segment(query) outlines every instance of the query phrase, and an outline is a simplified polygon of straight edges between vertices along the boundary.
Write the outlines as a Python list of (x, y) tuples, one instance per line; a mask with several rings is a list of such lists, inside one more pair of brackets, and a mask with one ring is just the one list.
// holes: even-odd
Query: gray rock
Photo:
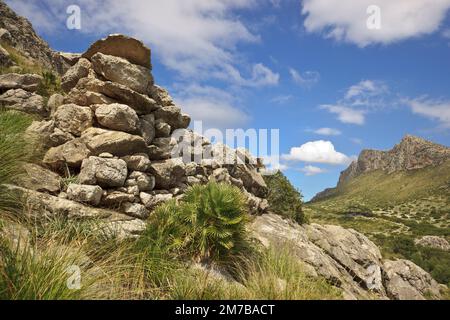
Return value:
[(383, 267), (383, 275), (386, 286), (386, 290), (389, 297), (396, 300), (424, 300), (428, 297), (437, 299), (441, 298), (440, 285), (425, 271), (410, 261), (404, 260), (398, 260), (394, 261), (385, 261)]
[(414, 242), (415, 244), (420, 246), (443, 250), (446, 251), (450, 251), (450, 245), (448, 241), (445, 238), (436, 236), (424, 236), (419, 239), (416, 239)]
[(148, 149), (149, 158), (152, 160), (161, 160), (168, 159), (172, 157), (177, 157), (178, 155), (176, 150), (178, 150), (176, 140), (170, 137), (165, 138), (155, 138), (152, 143)]
[(151, 163), (148, 155), (143, 153), (144, 154), (138, 154), (125, 156), (120, 159), (124, 160), (127, 164), (128, 168), (131, 171), (137, 171), (146, 172), (149, 168)]
[(141, 41), (119, 34), (113, 34), (92, 44), (88, 50), (83, 55), (84, 58), (91, 59), (95, 54), (100, 52), (104, 54), (123, 58), (134, 64), (142, 66), (148, 69), (151, 69), (151, 63), (150, 59), (151, 53), (150, 49), (144, 45)]
[(170, 125), (172, 129), (173, 130), (182, 128), (186, 128), (186, 121), (183, 117), (181, 113), (181, 109), (176, 106), (173, 105), (169, 106), (164, 106), (160, 108), (159, 108), (154, 112), (155, 118), (156, 120), (160, 120)]
[(92, 65), (90, 61), (81, 57), (76, 64), (69, 68), (69, 69), (62, 78), (61, 83), (61, 87), (65, 92), (69, 92), (73, 88), (76, 86), (79, 80), (88, 76), (91, 69), (92, 69)]
[(141, 201), (147, 209), (152, 210), (162, 203), (166, 202), (172, 199), (174, 195), (170, 194), (154, 194), (154, 195), (143, 192), (141, 192), (139, 196)]
[(43, 81), (43, 77), (39, 75), (33, 74), (23, 74), (12, 73), (0, 75), (0, 92), (2, 92), (13, 89), (21, 89), (30, 92), (36, 92)]
[(143, 138), (139, 136), (117, 131), (113, 131), (97, 128), (90, 128), (83, 133), (81, 138), (92, 153), (94, 155), (98, 155), (102, 153), (109, 153), (119, 157), (134, 154), (147, 152), (147, 146)]
[(92, 153), (87, 147), (85, 143), (79, 138), (69, 141), (62, 145), (56, 147), (50, 148), (44, 156), (43, 163), (56, 170), (64, 169), (67, 164), (70, 167), (79, 168), (81, 165), (83, 160), (89, 157)]
[(169, 137), (171, 132), (171, 128), (169, 124), (166, 123), (161, 120), (157, 120), (155, 123), (155, 136), (158, 138), (165, 137)]
[(165, 189), (167, 190), (173, 187), (176, 187), (178, 183), (180, 183), (185, 175), (185, 166), (181, 158), (177, 158), (173, 159), (168, 159), (170, 160), (152, 162), (149, 171), (155, 177), (156, 181), (156, 187), (159, 189)]
[(0, 104), (8, 109), (11, 109), (31, 114), (36, 114), (43, 117), (47, 116), (48, 112), (46, 109), (42, 96), (36, 94), (31, 92), (26, 91), (22, 89), (11, 89), (0, 95)]
[(151, 145), (156, 135), (155, 124), (154, 116), (152, 115), (146, 115), (140, 118), (140, 125), (139, 130), (141, 135), (144, 139), (147, 145)]
[(69, 184), (67, 191), (67, 196), (69, 200), (72, 200), (77, 202), (90, 204), (95, 206), (99, 205), (102, 197), (103, 192), (102, 188), (98, 186), (85, 185), (73, 184)]
[(119, 208), (121, 205), (127, 202), (131, 203), (135, 202), (135, 196), (130, 194), (118, 191), (109, 191), (103, 196), (102, 203), (103, 205), (108, 206)]
[(137, 92), (144, 94), (148, 94), (153, 84), (153, 77), (152, 77), (149, 69), (138, 65), (133, 64), (125, 59), (119, 57), (103, 54), (99, 52), (92, 56), (91, 60), (93, 65), (93, 67), (97, 74), (101, 75), (106, 79), (125, 86)]
[(170, 95), (167, 90), (157, 85), (155, 85), (151, 88), (150, 93), (150, 95), (159, 105), (164, 106), (170, 106), (174, 104), (172, 97)]
[(81, 133), (93, 125), (93, 115), (92, 110), (88, 107), (79, 106), (74, 104), (66, 104), (58, 107), (53, 117), (55, 121), (55, 125), (60, 129), (65, 132), (70, 133), (76, 136), (81, 136)]
[(47, 103), (47, 108), (50, 112), (51, 115), (53, 115), (56, 111), (58, 107), (64, 104), (64, 96), (60, 94), (56, 93), (51, 96), (50, 97)]
[[(127, 180), (129, 186), (137, 186), (139, 189), (139, 191), (152, 191), (155, 187), (155, 177), (149, 175), (145, 173), (137, 171), (133, 171), (129, 176)], [(131, 181), (131, 184), (128, 182), (129, 181)]]
[(26, 174), (20, 177), (19, 184), (24, 187), (35, 191), (52, 193), (53, 194), (57, 194), (61, 189), (61, 179), (59, 175), (55, 173), (36, 164), (27, 163), (23, 167)]
[(126, 214), (130, 216), (135, 217), (141, 219), (145, 219), (149, 217), (150, 213), (146, 208), (146, 207), (140, 204), (136, 203), (124, 203), (122, 206), (122, 211)]
[(143, 115), (148, 114), (159, 108), (159, 107), (155, 101), (147, 96), (134, 91), (123, 85), (109, 81), (103, 81), (93, 78), (82, 78), (78, 83), (74, 91), (69, 93), (69, 95), (75, 94), (80, 95), (86, 94), (86, 92), (96, 92), (113, 99), (117, 102), (127, 105), (134, 109), (138, 115)]
[(108, 159), (96, 157), (90, 157), (87, 159), (83, 160), (79, 177), (79, 181), (81, 184), (94, 185), (98, 185), (105, 188), (112, 187), (123, 187), (128, 173), (126, 162), (119, 159)]
[(115, 103), (117, 104), (107, 104), (99, 105), (95, 107), (95, 115), (100, 125), (107, 128), (114, 130), (122, 131), (126, 132), (131, 133), (135, 132), (138, 128), (140, 124), (139, 119), (135, 111), (131, 108), (126, 105)]

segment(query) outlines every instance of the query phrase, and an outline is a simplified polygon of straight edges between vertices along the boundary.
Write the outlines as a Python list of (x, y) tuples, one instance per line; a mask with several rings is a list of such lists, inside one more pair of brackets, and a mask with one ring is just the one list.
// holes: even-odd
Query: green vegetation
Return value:
[(0, 109), (0, 211), (8, 209), (13, 205), (11, 196), (1, 185), (9, 183), (21, 172), (21, 164), (30, 157), (30, 151), (23, 135), (27, 127), (31, 124), (32, 120), (30, 117), (18, 112), (12, 111), (1, 111)]
[(245, 236), (245, 224), (248, 219), (247, 214), (244, 210), (245, 204), (242, 194), (238, 188), (227, 184), (219, 184), (211, 182), (206, 185), (195, 185), (187, 191), (182, 201), (178, 204), (174, 201), (165, 204), (156, 209), (150, 220), (148, 228), (142, 241), (149, 241), (151, 246), (156, 245), (160, 248), (167, 248), (168, 251), (183, 255), (193, 256), (198, 261), (221, 261), (229, 260), (230, 256), (237, 255), (248, 247), (248, 242)]
[(270, 204), (270, 209), (275, 213), (288, 218), (300, 224), (308, 223), (308, 218), (303, 211), (302, 206), (303, 205), (301, 192), (295, 188), (281, 171), (279, 171), (275, 174), (265, 176), (266, 183), (269, 189), (268, 200)]
[(22, 55), (19, 51), (12, 47), (4, 43), (0, 43), (2, 47), (6, 49), (10, 55), (11, 59), (16, 65), (11, 67), (0, 67), (0, 74), (16, 73), (23, 74), (37, 74), (43, 76), (43, 81), (37, 91), (37, 93), (45, 98), (49, 98), (53, 93), (62, 93), (61, 84), (61, 80), (59, 75), (57, 75), (38, 64), (33, 60)]
[(386, 257), (396, 257), (410, 260), (432, 274), (434, 278), (443, 283), (447, 284), (450, 280), (448, 271), (450, 266), (449, 253), (434, 249), (419, 247), (414, 246), (414, 239), (427, 235), (434, 235), (443, 237), (450, 241), (450, 226), (449, 222), (450, 204), (450, 160), (438, 167), (430, 167), (416, 171), (388, 174), (378, 171), (365, 174), (338, 188), (335, 195), (324, 200), (306, 204), (304, 209), (315, 222), (341, 225), (347, 228), (352, 228), (368, 236), (379, 246)]

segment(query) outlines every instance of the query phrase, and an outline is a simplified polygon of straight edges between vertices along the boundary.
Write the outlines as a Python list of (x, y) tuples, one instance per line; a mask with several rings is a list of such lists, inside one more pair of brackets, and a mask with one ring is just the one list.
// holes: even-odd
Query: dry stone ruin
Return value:
[[(206, 183), (211, 180), (230, 183), (240, 188), (247, 198), (249, 211), (254, 214), (264, 213), (268, 208), (267, 187), (260, 172), (262, 160), (253, 158), (248, 151), (241, 149), (234, 150), (223, 144), (213, 144), (188, 128), (191, 120), (174, 102), (166, 90), (154, 84), (151, 68), (151, 52), (142, 42), (122, 35), (112, 35), (93, 44), (63, 76), (61, 85), (66, 95), (54, 94), (48, 101), (48, 120), (33, 123), (28, 130), (30, 137), (39, 137), (39, 143), (44, 145), (46, 151), (41, 164), (52, 172), (29, 167), (29, 172), (42, 176), (44, 171), (51, 179), (38, 179), (28, 187), (38, 191), (44, 191), (61, 199), (96, 207), (115, 210), (133, 218), (145, 220), (157, 205), (173, 198), (179, 199), (190, 185), (201, 183)], [(61, 178), (70, 181), (60, 188), (45, 181)]]

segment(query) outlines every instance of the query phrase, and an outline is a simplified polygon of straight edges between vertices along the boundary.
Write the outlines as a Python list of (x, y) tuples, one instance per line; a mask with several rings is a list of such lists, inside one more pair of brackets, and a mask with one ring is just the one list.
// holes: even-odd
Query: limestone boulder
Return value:
[(145, 115), (141, 117), (140, 118), (140, 123), (139, 130), (140, 134), (144, 139), (147, 145), (151, 145), (156, 136), (155, 121), (153, 113), (148, 115)]
[[(159, 108), (158, 104), (152, 99), (146, 95), (141, 94), (121, 84), (109, 81), (103, 81), (90, 77), (92, 78), (84, 78), (79, 81), (74, 91), (74, 94), (82, 95), (88, 92), (95, 92), (101, 94), (118, 102), (129, 106), (135, 110), (140, 115), (150, 114), (151, 113)], [(72, 91), (68, 94), (72, 96)]]
[(44, 117), (48, 115), (48, 112), (46, 108), (44, 103), (44, 99), (40, 95), (20, 89), (11, 89), (0, 95), (0, 105), (8, 109), (11, 109), (31, 114), (35, 114)]
[(171, 106), (164, 106), (159, 108), (154, 112), (155, 118), (156, 120), (160, 120), (170, 125), (173, 131), (175, 129), (186, 128), (189, 124), (188, 122), (186, 126), (186, 121), (183, 117), (180, 108), (174, 105), (169, 105)]
[(151, 162), (148, 155), (143, 153), (142, 154), (128, 155), (121, 158), (123, 160), (127, 163), (128, 169), (131, 171), (138, 171), (145, 172), (149, 169)]
[(149, 171), (156, 179), (156, 188), (161, 189), (167, 190), (177, 186), (177, 184), (181, 182), (185, 176), (185, 165), (180, 157), (163, 161), (156, 161), (151, 164)]
[(147, 145), (142, 137), (119, 131), (114, 131), (97, 128), (91, 128), (85, 131), (84, 131), (81, 138), (93, 155), (99, 155), (102, 153), (109, 153), (117, 157), (140, 153), (147, 153)]
[(91, 45), (87, 51), (83, 55), (84, 58), (91, 59), (95, 54), (100, 53), (123, 58), (134, 64), (142, 66), (148, 69), (151, 69), (151, 52), (149, 48), (144, 45), (141, 41), (119, 34), (112, 34), (105, 38), (98, 41)]
[(147, 209), (152, 210), (153, 210), (159, 205), (172, 199), (173, 199), (173, 195), (169, 193), (167, 194), (151, 194), (143, 192), (141, 192), (139, 196), (141, 201)]
[(93, 55), (91, 59), (93, 67), (96, 73), (108, 80), (125, 86), (137, 92), (144, 94), (148, 94), (153, 85), (153, 78), (148, 68), (133, 64), (125, 59), (119, 57), (103, 54), (99, 52)]
[(102, 205), (108, 206), (110, 207), (119, 208), (125, 203), (134, 203), (135, 201), (135, 197), (133, 194), (117, 191), (112, 190), (112, 191), (105, 191), (102, 200)]
[(67, 195), (69, 200), (72, 200), (77, 202), (84, 203), (96, 206), (99, 205), (102, 198), (103, 192), (102, 188), (98, 186), (73, 184), (70, 184), (67, 189)]
[(150, 90), (150, 95), (159, 105), (164, 106), (169, 106), (174, 105), (174, 102), (167, 90), (157, 85), (154, 85)]
[(61, 177), (57, 174), (51, 171), (36, 164), (28, 163), (23, 166), (25, 174), (21, 176), (19, 180), (19, 184), (24, 187), (36, 191), (43, 192), (47, 192), (53, 194), (58, 194), (61, 188)]
[(76, 86), (79, 80), (88, 76), (91, 69), (92, 69), (92, 65), (90, 61), (84, 58), (80, 58), (76, 64), (69, 68), (61, 80), (61, 87), (65, 92), (69, 92), (69, 91)]
[(450, 245), (448, 241), (445, 238), (437, 236), (424, 236), (414, 241), (416, 245), (437, 249), (445, 251), (450, 251)]
[(83, 160), (89, 157), (92, 153), (90, 149), (86, 145), (80, 138), (76, 138), (61, 145), (56, 147), (50, 148), (44, 156), (43, 163), (56, 170), (64, 169), (67, 164), (69, 167), (78, 168), (81, 166)]
[(264, 179), (261, 174), (247, 165), (242, 164), (234, 166), (230, 169), (230, 173), (233, 178), (241, 179), (243, 183), (246, 190), (258, 197), (265, 198), (267, 197), (268, 189)]
[(53, 116), (53, 115), (56, 111), (58, 107), (64, 104), (64, 96), (60, 94), (56, 93), (52, 95), (51, 95), (47, 103), (47, 108), (50, 112), (50, 115)]
[(79, 106), (74, 104), (68, 104), (59, 106), (53, 116), (53, 118), (57, 127), (64, 132), (66, 132), (78, 137), (81, 136), (81, 133), (89, 128), (93, 126), (93, 114), (92, 110), (88, 107)]
[(43, 77), (39, 75), (33, 74), (25, 74), (12, 73), (0, 75), (0, 92), (7, 91), (13, 89), (21, 89), (30, 92), (36, 92), (43, 81)]
[(181, 155), (178, 151), (177, 144), (175, 139), (170, 137), (165, 138), (156, 138), (152, 141), (152, 145), (149, 146), (148, 150), (149, 158), (152, 160), (161, 160), (168, 159), (172, 157), (177, 157)]
[(135, 171), (129, 175), (129, 176), (126, 182), (126, 186), (137, 186), (139, 189), (139, 191), (147, 191), (145, 192), (152, 191), (155, 187), (155, 177), (154, 177), (143, 172)]
[(95, 115), (98, 122), (101, 126), (114, 130), (122, 131), (132, 133), (138, 129), (140, 122), (136, 112), (131, 108), (126, 105), (120, 104), (114, 103), (116, 104), (104, 104), (95, 106)]
[(410, 261), (404, 260), (388, 261), (383, 262), (383, 273), (387, 294), (391, 299), (400, 300), (424, 300), (429, 297), (437, 299), (441, 298), (440, 286), (428, 273), (421, 268)]
[(124, 203), (122, 206), (122, 211), (126, 214), (130, 216), (138, 218), (143, 220), (148, 218), (150, 214), (150, 213), (144, 205), (137, 203)]
[(155, 123), (155, 137), (160, 138), (165, 137), (169, 137), (171, 132), (171, 126), (161, 120), (157, 120)]
[(83, 89), (81, 90), (77, 88), (73, 88), (68, 95), (64, 97), (64, 103), (68, 104), (73, 103), (82, 106), (88, 106), (102, 104), (108, 104), (117, 103), (117, 100), (108, 97), (103, 94), (96, 92), (85, 90)]
[(82, 162), (81, 170), (79, 176), (79, 181), (81, 184), (92, 185), (98, 185), (105, 188), (120, 187), (124, 186), (128, 173), (126, 162), (120, 159), (111, 159), (96, 157), (92, 156)]

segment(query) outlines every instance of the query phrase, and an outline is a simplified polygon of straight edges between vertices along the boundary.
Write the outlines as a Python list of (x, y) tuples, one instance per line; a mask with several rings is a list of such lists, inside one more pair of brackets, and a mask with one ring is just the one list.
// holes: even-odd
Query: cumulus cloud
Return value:
[(334, 145), (329, 141), (318, 140), (320, 141), (314, 141), (308, 142), (299, 147), (291, 148), (290, 153), (282, 156), (282, 159), (288, 161), (297, 161), (309, 163), (321, 163), (337, 165), (343, 165), (347, 164), (351, 162), (350, 158), (344, 154), (336, 151)]
[(338, 105), (321, 105), (320, 108), (328, 111), (333, 114), (336, 114), (339, 121), (343, 123), (351, 124), (362, 125), (365, 123), (365, 116), (366, 112), (363, 110), (356, 110), (352, 108), (347, 107)]
[(431, 100), (424, 98), (417, 98), (419, 99), (410, 100), (406, 101), (409, 106), (414, 114), (417, 114), (436, 121), (440, 123), (440, 126), (446, 129), (450, 129), (450, 101), (437, 101)]
[(239, 105), (240, 103), (229, 93), (223, 90), (214, 87), (206, 86), (202, 86), (198, 84), (194, 84), (187, 86), (183, 86), (183, 89), (178, 90), (178, 94), (174, 97), (177, 104), (181, 105), (184, 112), (189, 114), (193, 121), (202, 121), (203, 128), (214, 128), (223, 129), (243, 127), (248, 123), (250, 117)]
[(314, 71), (305, 71), (304, 73), (300, 73), (300, 72), (293, 68), (289, 68), (289, 72), (293, 81), (300, 86), (309, 87), (315, 84), (320, 81), (320, 75), (318, 72)]
[[(207, 80), (212, 78), (233, 82), (233, 84), (249, 86), (261, 86), (277, 84), (279, 76), (261, 63), (250, 63), (235, 54), (237, 45), (244, 43), (256, 43), (260, 41), (260, 37), (249, 29), (238, 16), (237, 11), (255, 8), (256, 0), (154, 0), (150, 1), (140, 0), (119, 1), (113, 0), (94, 1), (90, 0), (79, 0), (75, 2), (81, 8), (82, 20), (82, 32), (95, 35), (120, 32), (129, 34), (146, 41), (165, 66), (179, 73), (181, 77), (192, 79)], [(58, 31), (64, 27), (67, 17), (66, 8), (74, 2), (69, 0), (52, 1), (48, 0), (9, 0), (8, 3), (16, 10), (30, 19), (37, 28), (44, 32)]]
[[(433, 33), (439, 29), (450, 7), (450, 0), (379, 0), (375, 2), (371, 0), (302, 0), (302, 14), (305, 15), (304, 26), (307, 31), (321, 33), (326, 37), (341, 41), (350, 42), (362, 47), (372, 44), (388, 44), (410, 38)], [(381, 9), (381, 29), (369, 29), (366, 24), (370, 15), (367, 11), (368, 7), (375, 4)]]
[(337, 136), (342, 134), (341, 130), (330, 128), (324, 127), (326, 128), (320, 128), (316, 130), (313, 130), (312, 132), (319, 135), (330, 136)]
[(313, 176), (319, 174), (325, 173), (327, 172), (326, 170), (315, 166), (308, 165), (303, 168), (299, 169), (299, 171), (303, 172), (307, 176)]

